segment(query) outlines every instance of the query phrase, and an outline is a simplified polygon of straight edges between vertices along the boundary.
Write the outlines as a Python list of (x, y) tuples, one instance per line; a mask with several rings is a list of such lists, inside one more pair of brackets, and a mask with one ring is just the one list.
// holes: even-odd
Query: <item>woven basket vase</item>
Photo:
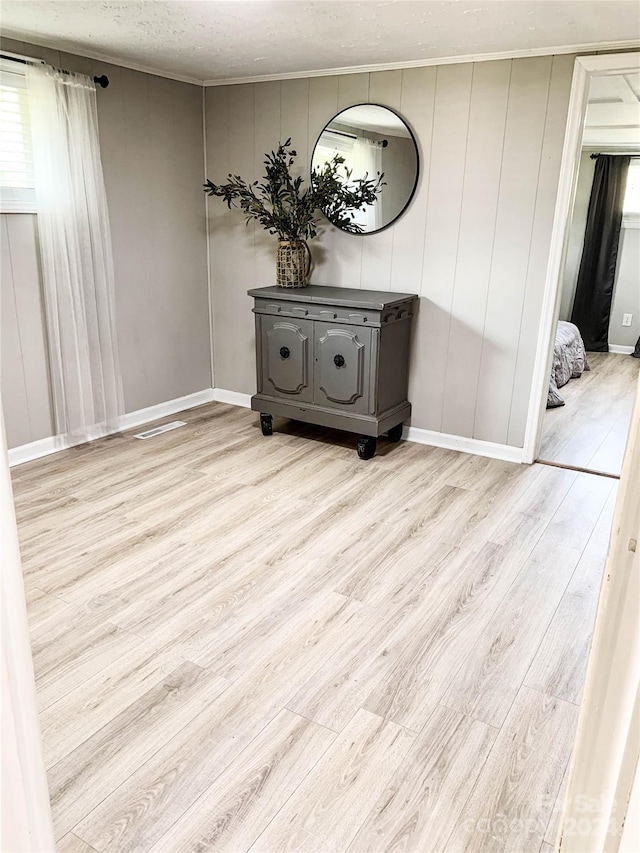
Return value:
[(304, 240), (298, 241), (279, 241), (277, 260), (277, 286), (285, 288), (302, 288), (307, 287), (311, 265), (311, 255), (308, 245)]

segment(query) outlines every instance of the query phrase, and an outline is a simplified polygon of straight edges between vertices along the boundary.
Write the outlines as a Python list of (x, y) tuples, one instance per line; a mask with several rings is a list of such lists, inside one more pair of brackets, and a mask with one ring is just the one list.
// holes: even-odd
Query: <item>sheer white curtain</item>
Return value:
[(114, 281), (110, 228), (99, 146), (95, 85), (89, 77), (61, 71), (46, 65), (34, 64), (26, 68), (32, 131), (38, 226), (53, 399), (57, 433), (69, 436), (78, 441), (91, 439), (117, 428), (124, 408), (116, 339)]
[[(367, 173), (369, 179), (375, 179), (378, 173), (382, 171), (382, 148), (381, 144), (363, 137), (357, 137), (354, 142), (352, 155), (353, 175), (359, 178), (363, 177)], [(380, 227), (382, 222), (381, 215), (381, 200), (379, 197), (374, 204), (368, 205), (361, 211), (356, 212), (354, 220), (368, 231), (373, 231)]]

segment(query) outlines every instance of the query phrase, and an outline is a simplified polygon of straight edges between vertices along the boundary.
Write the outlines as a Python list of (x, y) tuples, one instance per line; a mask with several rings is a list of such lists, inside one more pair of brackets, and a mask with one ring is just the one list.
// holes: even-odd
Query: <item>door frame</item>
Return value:
[(2, 694), (2, 826), (1, 845), (3, 850), (28, 851), (55, 851), (55, 844), (43, 752), (23, 580), (6, 442), (3, 414), (0, 406), (0, 562), (2, 566), (1, 580)]
[(537, 459), (540, 445), (552, 359), (552, 344), (559, 315), (562, 290), (561, 280), (566, 260), (569, 232), (575, 199), (590, 80), (596, 76), (609, 76), (640, 71), (640, 52), (636, 52), (576, 57), (569, 102), (566, 128), (544, 290), (542, 308), (529, 402), (522, 461), (530, 465)]
[(640, 479), (636, 476), (640, 466), (640, 382), (639, 378), (614, 514), (608, 552), (600, 590), (582, 700), (555, 850), (565, 853), (617, 853), (624, 850), (637, 850), (637, 840), (630, 837), (634, 832), (633, 823), (626, 821), (634, 797), (639, 798), (637, 771), (640, 749), (640, 624), (637, 613), (640, 596)]

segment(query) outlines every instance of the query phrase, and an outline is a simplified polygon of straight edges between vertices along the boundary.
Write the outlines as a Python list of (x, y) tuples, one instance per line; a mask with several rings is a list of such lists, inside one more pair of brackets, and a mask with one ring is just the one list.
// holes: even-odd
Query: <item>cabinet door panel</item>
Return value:
[(268, 317), (262, 317), (262, 391), (266, 394), (291, 398), (310, 403), (313, 398), (312, 380), (313, 372), (312, 350), (313, 326), (311, 322), (299, 320), (284, 320)]
[(371, 328), (358, 328), (315, 322), (315, 373), (316, 377), (314, 403), (359, 413), (367, 413), (369, 405), (369, 376)]

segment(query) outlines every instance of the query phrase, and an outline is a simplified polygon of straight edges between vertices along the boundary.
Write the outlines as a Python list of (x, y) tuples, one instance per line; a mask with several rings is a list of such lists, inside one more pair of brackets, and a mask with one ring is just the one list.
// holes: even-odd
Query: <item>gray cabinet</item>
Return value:
[(260, 412), (263, 433), (271, 434), (273, 414), (294, 419), (359, 433), (358, 454), (365, 459), (375, 454), (376, 438), (385, 432), (392, 441), (400, 440), (403, 422), (409, 417), (411, 410), (407, 395), (410, 328), (416, 295), (315, 286), (299, 290), (290, 290), (274, 287), (253, 289), (248, 292), (254, 299), (257, 359), (257, 393), (252, 398), (252, 409)]

